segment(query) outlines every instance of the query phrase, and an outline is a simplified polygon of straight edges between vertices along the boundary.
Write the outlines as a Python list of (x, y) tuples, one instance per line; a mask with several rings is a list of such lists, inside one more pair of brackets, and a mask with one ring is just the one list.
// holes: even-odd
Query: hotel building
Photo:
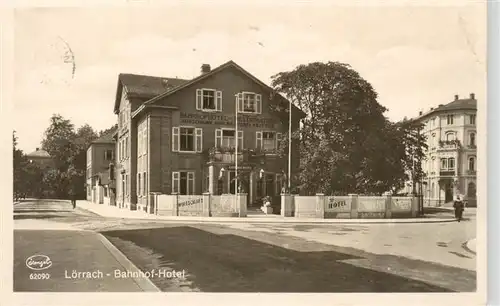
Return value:
[[(212, 70), (208, 64), (202, 65), (201, 74), (192, 80), (187, 80), (129, 74), (119, 74), (114, 111), (118, 118), (118, 128), (114, 136), (116, 143), (116, 200), (117, 206), (133, 210), (147, 210), (150, 193), (192, 195), (207, 192), (215, 195), (239, 192), (247, 193), (248, 207), (254, 203), (260, 206), (262, 197), (279, 195), (285, 182), (285, 175), (288, 170), (288, 156), (281, 158), (277, 153), (278, 144), (288, 131), (289, 102), (283, 97), (234, 62), (230, 61)], [(298, 130), (300, 119), (306, 115), (292, 105), (292, 131)], [(292, 143), (292, 175), (299, 169), (298, 143)], [(235, 186), (236, 158), (238, 158), (238, 176), (239, 186)], [(238, 145), (238, 154), (234, 152)]]

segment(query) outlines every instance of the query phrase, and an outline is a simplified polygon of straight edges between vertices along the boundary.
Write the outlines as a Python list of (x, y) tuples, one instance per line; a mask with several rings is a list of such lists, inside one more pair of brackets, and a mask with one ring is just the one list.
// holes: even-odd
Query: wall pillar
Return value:
[(247, 215), (247, 205), (246, 201), (247, 195), (246, 193), (237, 193), (237, 198), (236, 196), (237, 201), (236, 205), (237, 205), (239, 216), (240, 217), (246, 217)]
[(178, 216), (178, 193), (173, 192), (173, 193), (170, 194), (174, 196), (173, 206), (172, 209), (173, 209), (172, 214), (172, 216)]
[(358, 195), (356, 194), (349, 194), (349, 195), (351, 202), (351, 219), (357, 219), (358, 217)]
[(316, 196), (316, 218), (320, 218), (323, 219), (324, 217), (324, 199), (325, 197), (323, 193), (317, 193)]
[(209, 181), (208, 192), (211, 194), (215, 194), (216, 189), (215, 186), (215, 182), (214, 167), (215, 166), (211, 165), (208, 167), (209, 177)]
[(392, 218), (392, 195), (390, 194), (386, 194), (385, 207), (385, 218), (389, 218), (388, 219)]
[(419, 204), (418, 197), (412, 196), (411, 199), (411, 216), (412, 218), (416, 218), (418, 213), (418, 208)]
[(293, 201), (293, 196), (290, 194), (281, 194), (281, 216), (286, 217), (292, 217), (293, 215), (293, 205), (292, 207)]
[(210, 208), (211, 194), (208, 192), (204, 192), (202, 196), (203, 200), (203, 209), (202, 216), (207, 217), (211, 216), (210, 215)]

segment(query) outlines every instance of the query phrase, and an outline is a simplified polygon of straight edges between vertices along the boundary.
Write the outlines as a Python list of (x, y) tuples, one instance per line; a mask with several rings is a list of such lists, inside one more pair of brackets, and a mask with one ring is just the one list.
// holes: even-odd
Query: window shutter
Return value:
[(262, 98), (261, 94), (256, 94), (255, 98), (256, 100), (256, 113), (257, 113), (261, 114), (262, 112)]
[(137, 190), (137, 195), (140, 196), (140, 173), (138, 173), (136, 178)]
[(221, 147), (222, 145), (222, 130), (220, 129), (216, 129), (215, 132), (215, 138), (216, 142), (215, 140), (216, 147)]
[(196, 92), (196, 108), (197, 110), (201, 110), (202, 108), (202, 91), (201, 89), (197, 89)]
[(172, 172), (172, 193), (178, 193), (179, 191), (179, 172)]
[(244, 149), (243, 148), (243, 131), (239, 130), (238, 133), (237, 138), (239, 151), (240, 150)]
[(237, 112), (240, 112), (244, 110), (243, 105), (243, 93), (238, 93), (236, 99), (237, 108)]
[(216, 110), (218, 111), (222, 111), (222, 91), (217, 91), (216, 94)]
[(261, 149), (262, 147), (262, 133), (261, 131), (257, 131), (256, 134), (256, 149)]
[(282, 133), (276, 133), (276, 149), (279, 149), (279, 145), (282, 139)]
[(173, 127), (172, 132), (172, 151), (174, 152), (178, 152), (179, 150), (179, 127)]
[(196, 152), (202, 152), (203, 149), (202, 148), (203, 139), (202, 134), (203, 136), (202, 132), (203, 132), (201, 128), (196, 128), (195, 131), (196, 139), (195, 148)]
[(188, 172), (188, 187), (187, 194), (190, 195), (194, 194), (195, 189), (194, 182), (194, 172)]

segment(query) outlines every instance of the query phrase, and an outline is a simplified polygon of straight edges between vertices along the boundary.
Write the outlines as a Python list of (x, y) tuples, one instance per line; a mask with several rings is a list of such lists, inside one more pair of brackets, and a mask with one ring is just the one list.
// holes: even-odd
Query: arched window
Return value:
[(470, 171), (475, 171), (475, 157), (471, 157), (470, 156), (469, 161), (468, 167)]
[(447, 141), (451, 141), (455, 140), (455, 133), (453, 132), (447, 132), (446, 135), (446, 139)]
[(476, 145), (475, 138), (475, 133), (470, 133), (469, 136), (469, 144), (470, 146), (474, 146)]

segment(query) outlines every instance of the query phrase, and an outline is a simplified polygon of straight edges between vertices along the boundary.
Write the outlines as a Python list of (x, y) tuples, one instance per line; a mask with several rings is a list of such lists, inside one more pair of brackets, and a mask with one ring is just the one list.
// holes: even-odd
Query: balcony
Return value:
[(441, 170), (439, 173), (440, 176), (455, 176), (456, 172), (455, 174), (455, 170)]
[(205, 151), (205, 155), (208, 162), (235, 163), (237, 157), (238, 163), (249, 162), (257, 162), (260, 158), (264, 158), (271, 155), (276, 156), (278, 155), (276, 150), (259, 150), (245, 149), (241, 150), (237, 153), (235, 152), (235, 148), (213, 147)]
[(476, 170), (467, 170), (467, 174), (470, 175), (476, 175)]
[(447, 140), (443, 141), (439, 141), (439, 148), (442, 149), (456, 149), (461, 147), (461, 144), (459, 140)]

